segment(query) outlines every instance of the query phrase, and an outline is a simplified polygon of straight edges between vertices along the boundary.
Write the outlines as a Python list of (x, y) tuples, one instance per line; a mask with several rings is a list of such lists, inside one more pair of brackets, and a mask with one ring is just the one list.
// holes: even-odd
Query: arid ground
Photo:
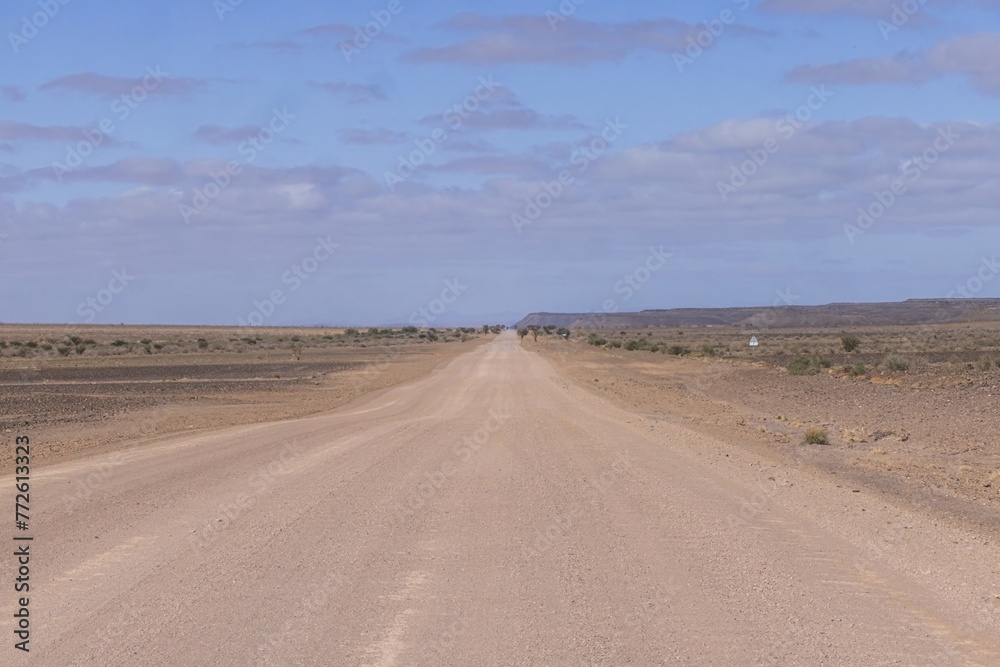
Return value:
[[(346, 336), (344, 329), (314, 328), (140, 327), (100, 326), (65, 327), (9, 325), (0, 328), (0, 429), (5, 433), (28, 430), (44, 445), (36, 451), (35, 461), (45, 463), (137, 446), (164, 435), (285, 419), (325, 412), (366, 393), (423, 376), (442, 361), (481, 342), (484, 334), (471, 329), (439, 331), (428, 340), (428, 332), (403, 333), (399, 328), (376, 334), (363, 329)], [(9, 464), (10, 450), (0, 451), (0, 466)]]
[[(588, 343), (588, 335), (439, 334), (436, 341), (395, 333), (261, 330), (255, 334), (202, 330), (130, 332), (116, 329), (79, 336), (71, 351), (8, 352), (31, 337), (21, 328), (2, 356), (5, 436), (32, 435), (31, 657), (2, 645), (4, 664), (73, 665), (147, 664), (220, 665), (1000, 665), (1000, 565), (998, 547), (996, 372), (978, 361), (989, 352), (981, 342), (975, 361), (952, 360), (953, 350), (899, 350), (895, 333), (860, 332), (856, 352), (837, 352), (840, 332), (818, 332), (806, 342), (762, 336), (756, 359), (725, 331), (653, 331), (632, 350)], [(0, 597), (0, 636), (13, 637), (15, 598)], [(987, 340), (996, 332), (958, 330), (955, 341), (938, 331), (941, 347)], [(7, 456), (0, 495), (13, 504), (13, 461)], [(827, 445), (802, 442), (809, 427), (825, 428)], [(12, 580), (14, 559), (5, 558), (0, 578)], [(908, 362), (883, 369), (888, 353)], [(627, 344), (642, 334), (616, 333)], [(862, 362), (865, 373), (843, 371)]]
[[(751, 349), (746, 329), (712, 328), (576, 331), (569, 341), (542, 335), (535, 344), (529, 335), (524, 344), (552, 360), (569, 377), (624, 406), (680, 423), (713, 436), (745, 444), (764, 457), (807, 464), (856, 482), (870, 485), (917, 504), (1000, 528), (1000, 322), (925, 327), (905, 326), (867, 328), (780, 330), (759, 334), (759, 346)], [(802, 445), (808, 428), (819, 427), (827, 433), (828, 446)], [(841, 341), (847, 335), (858, 338), (858, 347), (848, 354)]]

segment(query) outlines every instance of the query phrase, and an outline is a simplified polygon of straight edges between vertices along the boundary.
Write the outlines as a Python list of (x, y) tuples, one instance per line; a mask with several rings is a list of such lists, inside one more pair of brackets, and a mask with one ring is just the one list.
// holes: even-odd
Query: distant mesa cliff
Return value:
[(572, 328), (624, 328), (734, 326), (759, 329), (776, 328), (908, 325), (1000, 321), (1000, 299), (913, 299), (902, 302), (884, 303), (837, 303), (818, 306), (774, 306), (719, 308), (684, 308), (623, 313), (532, 313), (517, 323), (517, 327), (536, 325)]

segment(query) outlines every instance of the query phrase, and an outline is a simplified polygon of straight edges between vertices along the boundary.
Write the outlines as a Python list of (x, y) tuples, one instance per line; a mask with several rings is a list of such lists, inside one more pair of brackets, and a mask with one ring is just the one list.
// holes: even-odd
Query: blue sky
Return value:
[[(984, 0), (710, 0), (670, 3), (586, 0), (462, 4), (404, 0), (351, 3), (184, 0), (168, 4), (66, 0), (16, 0), (0, 11), (0, 291), (0, 322), (360, 324), (511, 322), (530, 311), (600, 311), (610, 299), (617, 309), (897, 300), (948, 295), (999, 297), (996, 262), (1000, 191), (1000, 6)], [(651, 249), (671, 256), (648, 271)]]

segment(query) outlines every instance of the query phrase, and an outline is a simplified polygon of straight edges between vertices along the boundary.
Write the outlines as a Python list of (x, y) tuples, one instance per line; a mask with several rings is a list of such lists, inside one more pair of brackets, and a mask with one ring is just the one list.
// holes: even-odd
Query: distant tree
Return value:
[(529, 333), (529, 329), (525, 328), (519, 328), (517, 331), (519, 338), (523, 340), (525, 336)]
[(561, 337), (568, 339), (570, 335), (570, 330), (566, 328), (561, 328), (557, 329), (556, 334)]
[(531, 331), (531, 334), (532, 332), (534, 342), (537, 342), (538, 337), (540, 332), (540, 328), (536, 328)]
[(485, 334), (489, 334), (490, 332), (490, 326), (486, 324), (482, 325), (482, 333)]

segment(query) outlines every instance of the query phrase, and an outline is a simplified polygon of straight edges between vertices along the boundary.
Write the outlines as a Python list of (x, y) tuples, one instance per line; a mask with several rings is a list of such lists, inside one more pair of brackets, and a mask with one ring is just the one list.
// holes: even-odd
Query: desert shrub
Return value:
[(686, 347), (678, 345), (673, 345), (666, 349), (667, 353), (674, 356), (686, 356), (691, 354), (691, 350)]
[(163, 349), (165, 345), (162, 343), (156, 343), (152, 346), (158, 351)]
[(654, 344), (649, 348), (650, 352), (657, 353), (655, 352), (660, 352), (661, 348), (660, 345)]
[(717, 356), (717, 349), (712, 345), (704, 344), (701, 349), (703, 356), (709, 357), (713, 357)]
[(858, 363), (853, 365), (845, 367), (845, 372), (849, 375), (853, 377), (863, 376), (866, 372), (866, 367), (862, 363)]
[(888, 371), (905, 372), (909, 370), (909, 362), (901, 358), (895, 356), (891, 356), (885, 359), (884, 365)]
[(603, 346), (607, 345), (608, 341), (606, 339), (599, 337), (594, 337), (589, 342), (590, 344), (596, 346)]
[(112, 346), (117, 347), (121, 347), (128, 346), (128, 342), (124, 340), (119, 339), (112, 342)]
[(556, 332), (557, 335), (565, 338), (569, 338), (570, 334), (571, 333), (569, 329), (565, 328), (559, 328)]
[(42, 348), (41, 349), (45, 351), (49, 351), (53, 349), (52, 345), (48, 343), (43, 343), (40, 347)]
[(140, 340), (140, 343), (145, 346), (149, 346), (152, 342), (149, 338), (144, 338)]
[(832, 362), (827, 358), (822, 358), (818, 360), (818, 364), (822, 369), (827, 369), (832, 367)]
[(625, 346), (624, 346), (627, 351), (635, 351), (641, 349), (640, 342), (637, 340), (631, 340), (626, 342)]
[(198, 340), (197, 338), (197, 344), (200, 349), (205, 349), (207, 348), (209, 344), (208, 340), (207, 340), (203, 338), (199, 338)]
[(844, 350), (849, 353), (855, 351), (859, 346), (861, 341), (857, 336), (851, 335), (846, 335), (841, 338), (841, 344)]
[(611, 349), (619, 349), (622, 347), (622, 343), (618, 341), (613, 341), (609, 343), (608, 342), (607, 347)]
[(78, 355), (83, 355), (87, 348), (85, 345), (81, 344), (77, 344), (74, 349), (77, 354)]
[(86, 339), (82, 341), (83, 344), (89, 346), (96, 346), (97, 344), (95, 340), (91, 339)]
[(820, 372), (819, 364), (805, 357), (798, 357), (788, 364), (787, 369), (791, 375), (805, 376), (815, 375)]
[(58, 353), (63, 356), (68, 356), (71, 351), (71, 347), (67, 345), (59, 345), (57, 348)]
[(826, 429), (821, 426), (811, 426), (805, 431), (804, 438), (804, 444), (810, 444), (829, 445), (829, 438)]
[(71, 336), (70, 335), (69, 340), (73, 345), (78, 345), (84, 342), (82, 338), (78, 336)]
[[(358, 330), (355, 328), (346, 328), (344, 334), (345, 336), (350, 337), (354, 337), (358, 335)], [(415, 333), (416, 329), (414, 326), (413, 330)]]
[(33, 349), (38, 347), (38, 343), (34, 341), (30, 341), (24, 344), (28, 348), (29, 348)]

